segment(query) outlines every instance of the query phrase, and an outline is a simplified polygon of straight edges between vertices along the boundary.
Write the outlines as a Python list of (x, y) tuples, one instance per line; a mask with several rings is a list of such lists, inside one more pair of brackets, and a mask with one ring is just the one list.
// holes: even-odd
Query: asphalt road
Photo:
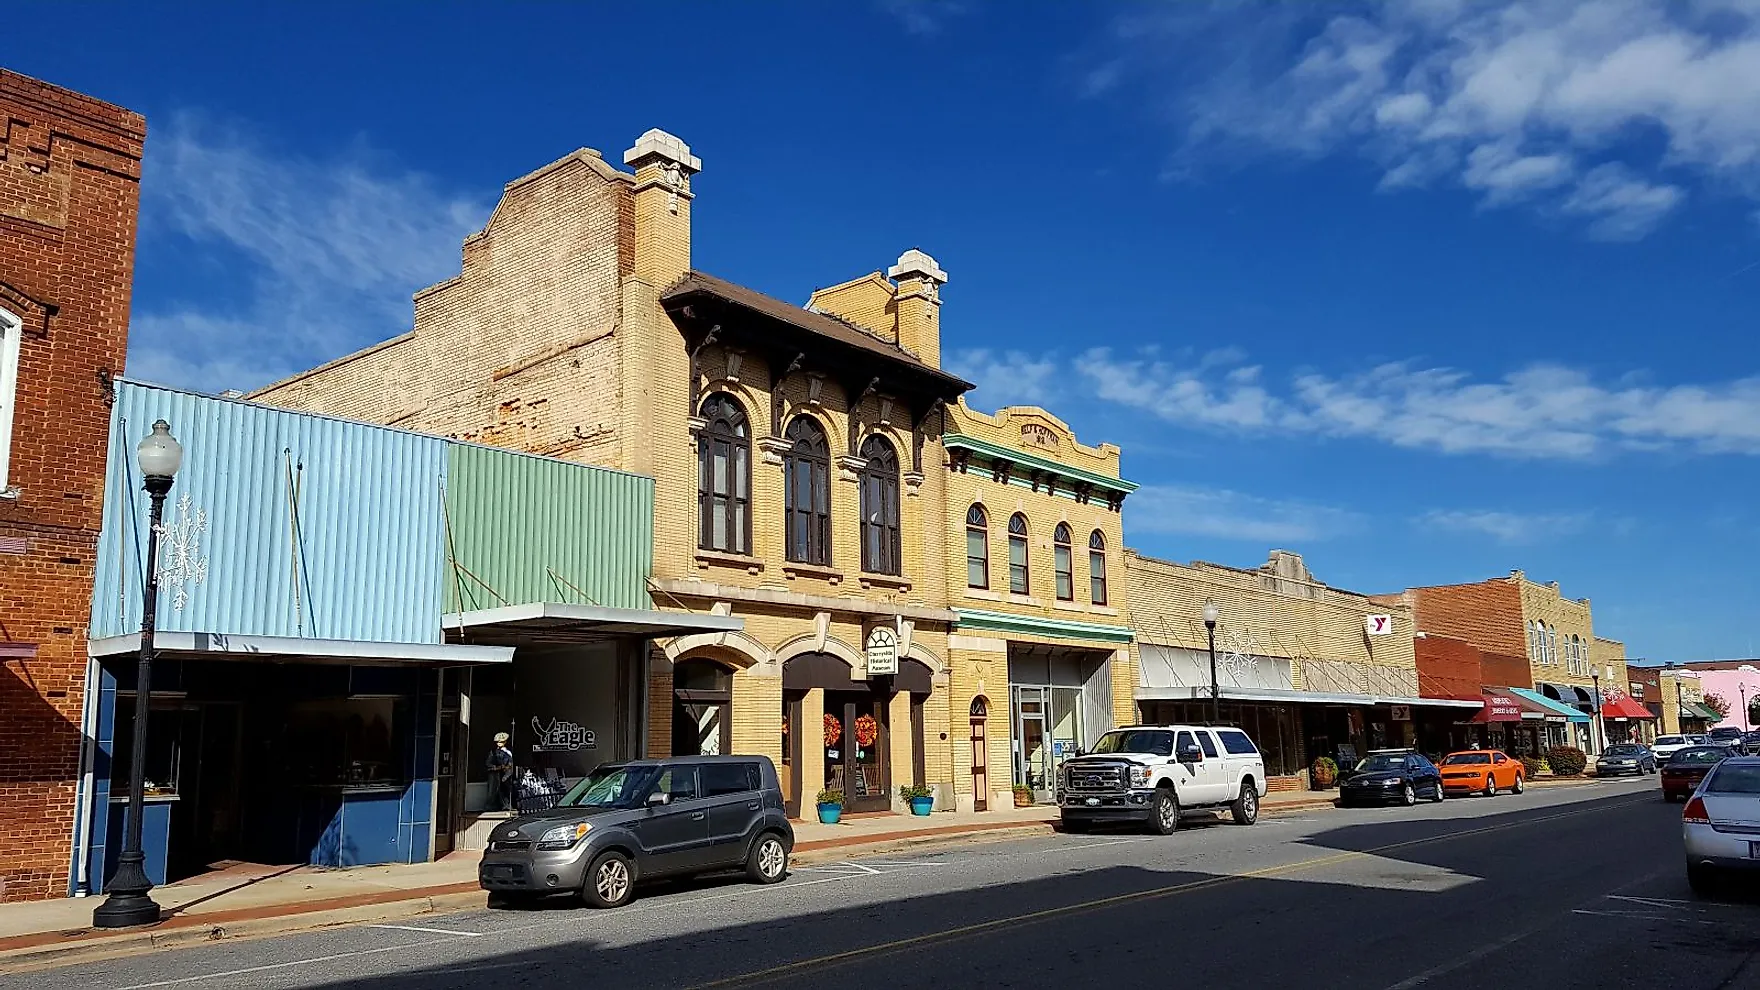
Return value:
[(1068, 987), (1110, 982), (1387, 990), (1511, 987), (1760, 990), (1760, 897), (1741, 890), (1715, 903), (1695, 900), (1683, 880), (1678, 805), (1662, 803), (1651, 778), (1391, 809), (1328, 811), (1256, 825), (1191, 824), (1173, 836), (1075, 835), (967, 845), (937, 854), (799, 869), (786, 884), (762, 889), (726, 880), (654, 889), (626, 909), (605, 913), (572, 907), (470, 913), (169, 951), (0, 979), (0, 987), (106, 988), (361, 988), (367, 990), (746, 987)]

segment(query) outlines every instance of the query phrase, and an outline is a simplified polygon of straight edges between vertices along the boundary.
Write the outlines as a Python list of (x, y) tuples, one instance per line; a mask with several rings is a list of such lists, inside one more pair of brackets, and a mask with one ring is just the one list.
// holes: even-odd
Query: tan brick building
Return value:
[(1262, 567), (1248, 570), (1201, 562), (1181, 564), (1126, 552), (1139, 673), (1136, 696), (1148, 722), (1209, 721), (1211, 686), (1206, 606), (1216, 607), (1216, 687), (1222, 719), (1245, 726), (1265, 755), (1270, 786), (1279, 790), (1306, 787), (1308, 766), (1321, 755), (1345, 762), (1376, 748), (1414, 745), (1416, 720), (1428, 710), (1471, 714), (1476, 702), (1424, 696), (1418, 679), (1411, 607), (1327, 586), (1313, 577), (1298, 554), (1276, 549)]
[[(1093, 602), (1093, 559), (1120, 561), (1118, 449), (1084, 447), (1049, 414), (1023, 409), (988, 418), (957, 403), (968, 384), (939, 369), (941, 288), (948, 278), (931, 256), (909, 249), (891, 267), (815, 292), (803, 308), (691, 269), (691, 219), (699, 161), (677, 137), (650, 130), (623, 156), (633, 175), (584, 149), (510, 183), (484, 230), (465, 239), (461, 275), (417, 294), (413, 331), (262, 389), (254, 400), (586, 461), (653, 476), (657, 483), (652, 595), (658, 607), (734, 615), (745, 629), (657, 641), (649, 667), (646, 751), (657, 755), (677, 750), (765, 753), (778, 762), (796, 807), (827, 785), (843, 788), (853, 809), (893, 807), (898, 784), (935, 786), (941, 807), (974, 804), (973, 731), (980, 733), (987, 805), (1008, 794), (1008, 644), (1105, 658), (1088, 725), (1098, 730), (1129, 709), (1130, 670), (1112, 659), (1128, 636), (1121, 588)], [(1007, 520), (1018, 511), (1030, 519), (1031, 590), (997, 600), (950, 597), (948, 568), (963, 576), (967, 510), (987, 498), (999, 513), (992, 541), (998, 581), (1007, 575)], [(1061, 599), (1056, 581), (1067, 548), (1074, 594)], [(1038, 621), (1037, 632), (1002, 635), (995, 622)], [(1019, 467), (992, 478), (995, 450)], [(955, 650), (949, 632), (1001, 616), (967, 634)], [(1069, 527), (1070, 547), (1055, 543), (1060, 524)], [(974, 730), (973, 702), (986, 712)]]
[(145, 122), (139, 114), (30, 78), (0, 70), (0, 750), (8, 754), (0, 770), (0, 900), (65, 895), (83, 882), (94, 891), (101, 881), (69, 874), (76, 815), (108, 812), (75, 797), (83, 760), (92, 752), (81, 732), (82, 710), (90, 704), (86, 647), (101, 511), (111, 380), (122, 368), (126, 350)]

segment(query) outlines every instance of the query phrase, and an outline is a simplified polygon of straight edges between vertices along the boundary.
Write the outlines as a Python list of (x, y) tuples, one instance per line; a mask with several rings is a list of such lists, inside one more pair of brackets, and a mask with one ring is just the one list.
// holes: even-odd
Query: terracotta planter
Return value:
[(1030, 793), (1014, 792), (1014, 805), (1018, 808), (1031, 807), (1034, 803), (1034, 799)]

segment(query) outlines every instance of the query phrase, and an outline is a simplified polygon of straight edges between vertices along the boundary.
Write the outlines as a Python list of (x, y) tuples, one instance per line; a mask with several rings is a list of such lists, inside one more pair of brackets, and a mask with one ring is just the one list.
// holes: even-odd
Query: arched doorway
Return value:
[(672, 754), (676, 756), (723, 755), (731, 751), (732, 670), (721, 664), (707, 659), (691, 659), (676, 663), (673, 674)]
[(972, 700), (969, 711), (971, 747), (971, 772), (973, 780), (974, 811), (988, 811), (989, 788), (987, 766), (987, 735), (988, 699), (981, 694)]
[[(861, 681), (851, 680), (851, 666), (838, 656), (817, 652), (797, 655), (783, 664), (784, 713), (786, 721), (785, 756), (789, 778), (789, 813), (798, 816), (802, 802), (824, 788), (842, 791), (846, 811), (890, 811), (895, 782), (907, 779), (923, 783), (924, 723), (922, 706), (932, 691), (931, 669), (919, 661), (901, 657), (897, 675)], [(894, 766), (892, 746), (893, 732), (906, 732), (912, 744), (910, 766)], [(894, 724), (892, 703), (902, 694), (909, 694), (909, 725)]]

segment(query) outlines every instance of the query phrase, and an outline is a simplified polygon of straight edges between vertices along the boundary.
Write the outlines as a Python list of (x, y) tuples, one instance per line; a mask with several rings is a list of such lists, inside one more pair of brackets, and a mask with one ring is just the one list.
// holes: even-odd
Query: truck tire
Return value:
[(1173, 789), (1166, 785), (1158, 787), (1152, 800), (1150, 826), (1155, 833), (1161, 835), (1169, 835), (1176, 831), (1179, 825), (1179, 808), (1177, 798)]
[(1239, 793), (1230, 808), (1233, 823), (1239, 825), (1254, 825), (1258, 819), (1260, 804), (1255, 782), (1250, 778), (1244, 778), (1241, 783)]

